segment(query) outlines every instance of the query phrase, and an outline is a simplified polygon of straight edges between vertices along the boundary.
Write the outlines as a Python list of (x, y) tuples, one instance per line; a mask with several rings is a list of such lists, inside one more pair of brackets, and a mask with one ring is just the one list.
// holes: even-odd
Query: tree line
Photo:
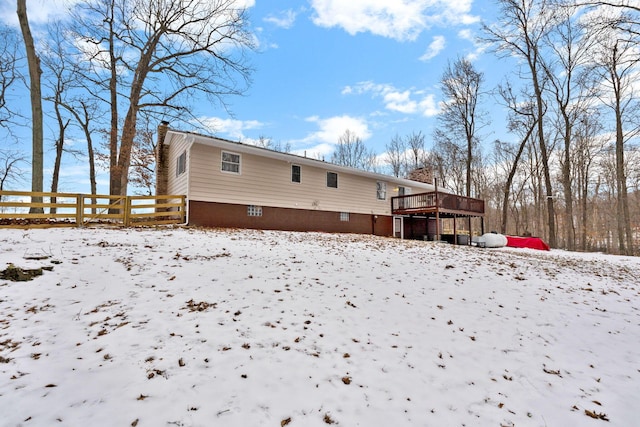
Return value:
[[(21, 163), (31, 162), (33, 192), (43, 192), (43, 101), (52, 105), (49, 121), (53, 126), (55, 155), (51, 192), (57, 191), (62, 154), (79, 155), (78, 148), (70, 147), (68, 137), (70, 130), (80, 131), (86, 141), (86, 149), (80, 151), (88, 157), (91, 191), (96, 192), (96, 166), (102, 162), (109, 171), (109, 192), (113, 195), (126, 195), (130, 179), (139, 187), (152, 188), (153, 128), (163, 120), (192, 124), (198, 121), (191, 113), (193, 100), (206, 98), (210, 103), (225, 107), (227, 97), (242, 94), (249, 85), (251, 73), (247, 52), (255, 48), (255, 41), (250, 31), (245, 7), (238, 0), (91, 0), (75, 3), (63, 20), (49, 23), (44, 41), (34, 44), (25, 0), (17, 0), (16, 11), (20, 25), (21, 36), (7, 26), (0, 26), (0, 124), (13, 139), (12, 128), (24, 120), (12, 102), (10, 88), (21, 80), (28, 81), (31, 107), (32, 153), (30, 157), (5, 144), (0, 151), (0, 188), (18, 178)], [(20, 74), (26, 63), (28, 75)]]
[[(486, 202), (486, 223), (489, 229), (509, 234), (541, 236), (554, 248), (638, 255), (640, 236), (640, 154), (638, 148), (638, 134), (640, 130), (640, 101), (637, 83), (640, 73), (640, 8), (630, 1), (532, 0), (495, 0), (499, 9), (496, 22), (485, 24), (479, 41), (499, 58), (517, 64), (496, 88), (486, 87), (484, 76), (468, 58), (458, 58), (448, 64), (439, 81), (443, 99), (437, 125), (431, 135), (432, 145), (427, 148), (422, 131), (391, 138), (382, 161), (395, 176), (405, 176), (413, 168), (430, 167), (441, 185), (465, 196), (483, 198)], [(511, 137), (491, 140), (486, 132), (497, 103), (507, 114), (507, 130)], [(352, 136), (349, 142), (339, 141), (334, 160), (346, 164), (343, 152), (350, 153), (362, 142)], [(361, 149), (365, 159), (380, 158)]]

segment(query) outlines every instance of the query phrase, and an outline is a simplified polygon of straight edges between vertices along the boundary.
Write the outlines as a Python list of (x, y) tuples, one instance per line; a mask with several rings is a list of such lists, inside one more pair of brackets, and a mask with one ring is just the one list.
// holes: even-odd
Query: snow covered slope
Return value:
[(327, 426), (628, 426), (637, 424), (637, 404), (640, 388), (640, 262), (637, 258), (514, 249), (485, 249), (363, 236), (233, 230), (168, 229), (158, 230), (57, 229), (53, 230), (0, 230), (0, 271), (10, 264), (23, 268), (54, 267), (28, 282), (0, 281), (0, 426)]

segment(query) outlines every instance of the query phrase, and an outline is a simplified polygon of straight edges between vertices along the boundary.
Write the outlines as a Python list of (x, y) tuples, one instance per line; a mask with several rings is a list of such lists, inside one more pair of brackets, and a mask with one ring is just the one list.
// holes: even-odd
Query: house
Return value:
[(279, 152), (255, 146), (197, 134), (169, 129), (166, 122), (159, 127), (157, 161), (157, 194), (185, 194), (187, 201), (187, 220), (190, 225), (302, 231), (342, 232), (390, 236), (403, 236), (402, 215), (394, 218), (391, 201), (393, 197), (433, 192), (435, 187), (431, 184), (341, 166), (293, 154)]

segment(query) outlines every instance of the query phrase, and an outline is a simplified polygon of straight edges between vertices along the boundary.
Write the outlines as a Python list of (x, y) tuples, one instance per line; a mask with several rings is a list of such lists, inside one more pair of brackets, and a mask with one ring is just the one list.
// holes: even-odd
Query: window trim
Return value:
[[(221, 150), (221, 158), (220, 156), (221, 162), (220, 171), (223, 173), (227, 173), (231, 174), (240, 175), (242, 168), (242, 157), (240, 153), (230, 152), (232, 151)], [(229, 161), (224, 161), (224, 155), (227, 154), (238, 157), (238, 161), (237, 163)], [(224, 164), (237, 165), (239, 171), (228, 170), (224, 170)]]
[[(331, 188), (338, 189), (338, 172), (328, 171), (326, 173), (326, 186), (327, 188)], [(330, 174), (333, 174), (335, 177), (335, 186), (330, 186), (329, 183), (329, 178)]]
[(176, 161), (176, 177), (177, 177), (185, 173), (186, 173), (187, 153), (185, 149), (178, 157)]
[[(301, 182), (301, 177), (302, 173), (301, 170), (301, 166), (296, 164), (291, 164), (291, 182), (296, 184), (300, 184)], [(294, 180), (294, 168), (297, 168), (298, 170), (297, 177), (298, 181)]]

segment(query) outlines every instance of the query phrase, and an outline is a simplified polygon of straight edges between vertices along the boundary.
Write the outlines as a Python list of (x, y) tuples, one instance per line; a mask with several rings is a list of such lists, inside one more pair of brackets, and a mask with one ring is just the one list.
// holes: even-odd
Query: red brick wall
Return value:
[(340, 221), (340, 212), (334, 212), (314, 210), (291, 209), (268, 207), (262, 207), (262, 216), (247, 216), (247, 205), (228, 204), (209, 202), (189, 201), (188, 212), (189, 224), (199, 226), (262, 229), (296, 231), (312, 231), (367, 234), (386, 236), (392, 236), (392, 216), (387, 216), (349, 213), (349, 221)]

